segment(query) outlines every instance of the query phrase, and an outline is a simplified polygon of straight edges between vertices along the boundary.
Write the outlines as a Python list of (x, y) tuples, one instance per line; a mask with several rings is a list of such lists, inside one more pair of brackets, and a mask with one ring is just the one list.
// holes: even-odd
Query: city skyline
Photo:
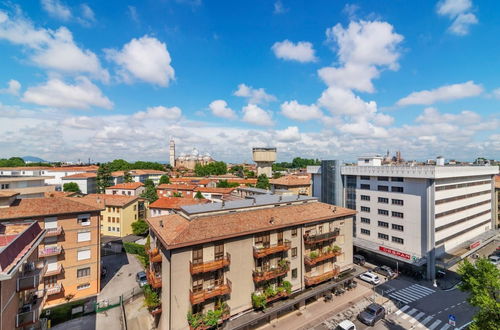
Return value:
[(48, 160), (76, 161), (91, 158), (99, 162), (114, 159), (168, 161), (169, 138), (175, 137), (178, 152), (188, 152), (194, 147), (210, 153), (215, 159), (229, 162), (250, 161), (252, 147), (271, 146), (278, 148), (278, 162), (296, 157), (355, 160), (361, 154), (400, 150), (407, 159), (432, 159), (439, 155), (458, 160), (472, 160), (477, 157), (500, 158), (500, 121), (497, 109), (500, 89), (495, 73), (499, 67), (496, 37), (499, 28), (493, 15), (499, 5), (491, 1), (440, 1), (421, 3), (394, 3), (387, 7), (363, 1), (335, 3), (321, 1), (305, 4), (289, 1), (231, 2), (177, 1), (113, 3), (44, 0), (0, 5), (0, 48), (4, 54), (0, 67), (0, 157), (32, 155)]

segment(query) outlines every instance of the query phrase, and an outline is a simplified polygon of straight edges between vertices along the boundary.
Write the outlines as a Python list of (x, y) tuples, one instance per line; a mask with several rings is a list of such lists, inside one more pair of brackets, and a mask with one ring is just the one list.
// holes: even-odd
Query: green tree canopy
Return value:
[(111, 175), (111, 171), (108, 164), (101, 164), (98, 169), (97, 174), (96, 182), (97, 188), (97, 192), (101, 194), (104, 194), (106, 188), (113, 185), (113, 178)]
[(73, 182), (67, 182), (69, 183), (64, 183), (63, 187), (63, 191), (66, 192), (80, 192), (80, 189), (77, 183)]
[(221, 161), (217, 161), (206, 165), (202, 165), (198, 164), (195, 167), (195, 174), (198, 176), (219, 175), (222, 175), (227, 173), (227, 164)]
[(170, 182), (170, 180), (168, 176), (167, 175), (163, 175), (160, 177), (159, 184), (169, 184)]
[(477, 330), (495, 330), (500, 328), (500, 270), (485, 258), (481, 258), (476, 260), (475, 264), (470, 263), (468, 260), (464, 260), (457, 270), (463, 279), (459, 285), (459, 289), (470, 294), (467, 300), (470, 305), (480, 308), (473, 318), (473, 322), (468, 329)]
[(141, 195), (141, 197), (145, 198), (146, 199), (151, 203), (152, 203), (158, 199), (158, 194), (157, 196), (156, 188), (153, 181), (149, 179), (146, 179), (144, 183), (145, 189)]
[(200, 191), (197, 191), (197, 192), (194, 197), (198, 199), (204, 199), (204, 197)]
[(146, 233), (149, 229), (149, 227), (146, 221), (142, 220), (137, 220), (139, 221), (136, 221), (131, 224), (134, 235), (142, 235)]
[(260, 174), (257, 179), (256, 188), (265, 189), (269, 189), (270, 186), (269, 181), (269, 180), (266, 174)]
[(26, 166), (26, 164), (24, 160), (22, 158), (18, 157), (12, 157), (8, 159), (0, 159), (0, 166), (3, 167), (15, 167)]
[(128, 170), (124, 172), (124, 181), (125, 183), (129, 183), (133, 182), (133, 178), (130, 172)]
[(122, 159), (117, 159), (108, 163), (109, 166), (112, 172), (115, 171), (124, 171), (136, 169), (151, 169), (164, 171), (166, 167), (162, 164), (156, 162), (142, 161), (138, 161), (130, 163)]
[(308, 159), (299, 157), (295, 157), (290, 164), (290, 162), (284, 162), (274, 163), (272, 167), (274, 172), (275, 171), (282, 171), (287, 169), (296, 168), (304, 168), (310, 165), (320, 165), (321, 161), (318, 159)]
[(216, 185), (217, 188), (230, 188), (239, 186), (239, 183), (235, 182), (228, 182), (228, 180), (220, 180)]

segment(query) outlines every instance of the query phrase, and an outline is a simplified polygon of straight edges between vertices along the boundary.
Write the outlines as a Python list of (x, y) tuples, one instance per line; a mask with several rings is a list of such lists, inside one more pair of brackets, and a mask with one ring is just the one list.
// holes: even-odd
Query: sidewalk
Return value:
[(127, 326), (128, 330), (149, 330), (154, 329), (154, 320), (148, 310), (144, 305), (144, 297), (141, 295), (124, 305), (125, 309), (125, 313), (127, 321)]

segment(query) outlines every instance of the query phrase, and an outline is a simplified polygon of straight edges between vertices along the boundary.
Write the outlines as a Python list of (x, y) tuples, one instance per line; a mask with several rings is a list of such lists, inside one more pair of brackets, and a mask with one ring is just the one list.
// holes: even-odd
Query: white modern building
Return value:
[(51, 185), (47, 185), (45, 181), (52, 179), (52, 177), (42, 176), (0, 176), (0, 191), (11, 191), (19, 194), (17, 196), (18, 199), (25, 198), (35, 198), (44, 197), (45, 192), (50, 192), (55, 190), (55, 187)]
[[(343, 205), (358, 211), (354, 224), (354, 244), (357, 249), (392, 260), (418, 267), (426, 265), (428, 278), (434, 279), (435, 266), (448, 267), (493, 239), (495, 235), (493, 198), (494, 194), (494, 175), (498, 173), (498, 166), (410, 166), (400, 165), (392, 166), (382, 165), (379, 157), (359, 157), (357, 166), (341, 166), (341, 178), (343, 189)], [(321, 186), (321, 193), (325, 192), (329, 187)], [(329, 189), (335, 189), (332, 183)]]
[(64, 188), (64, 184), (69, 183), (76, 183), (78, 186), (81, 193), (86, 194), (92, 194), (97, 192), (97, 174), (92, 172), (86, 172), (74, 174), (61, 178), (61, 185), (62, 191)]

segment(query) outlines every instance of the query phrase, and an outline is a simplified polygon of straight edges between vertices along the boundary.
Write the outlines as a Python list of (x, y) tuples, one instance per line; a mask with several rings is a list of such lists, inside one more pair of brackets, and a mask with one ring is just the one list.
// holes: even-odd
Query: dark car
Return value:
[(368, 306), (362, 312), (358, 314), (358, 320), (365, 324), (369, 326), (373, 326), (377, 322), (385, 317), (385, 308), (379, 304), (373, 303)]
[(354, 263), (359, 265), (362, 266), (364, 265), (366, 261), (364, 257), (361, 255), (355, 254), (357, 255), (353, 255), (353, 261)]
[(379, 266), (381, 267), (377, 267), (372, 270), (374, 272), (382, 275), (388, 278), (392, 278), (396, 276), (396, 275), (392, 270), (390, 267), (386, 266)]

